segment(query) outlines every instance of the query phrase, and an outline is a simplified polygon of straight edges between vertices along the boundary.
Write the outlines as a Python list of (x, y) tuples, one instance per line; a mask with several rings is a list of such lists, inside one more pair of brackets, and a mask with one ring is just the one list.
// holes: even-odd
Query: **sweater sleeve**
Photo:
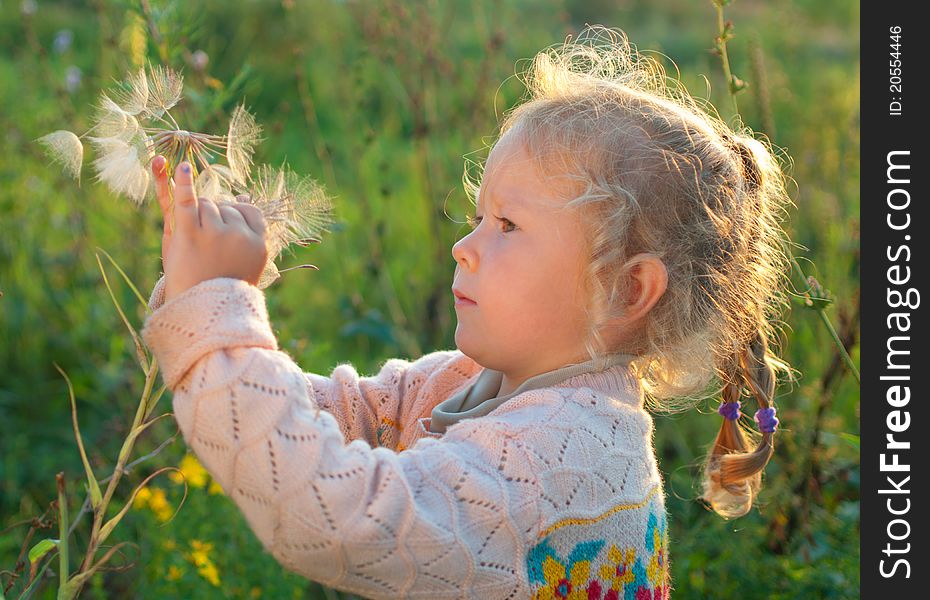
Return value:
[(159, 309), (164, 304), (165, 298), (165, 289), (166, 279), (163, 273), (154, 286), (148, 302), (148, 306), (153, 312)]
[(238, 507), (265, 548), (286, 568), (310, 579), (371, 598), (460, 598), (466, 589), (470, 597), (493, 598), (515, 594), (526, 586), (522, 557), (539, 517), (535, 480), (517, 476), (527, 468), (519, 455), (507, 460), (507, 443), (512, 433), (505, 424), (466, 421), (451, 427), (441, 439), (425, 438), (403, 452), (371, 447), (364, 439), (348, 443), (335, 417), (320, 407), (304, 373), (285, 353), (278, 350), (267, 320), (262, 292), (240, 280), (217, 279), (204, 282), (173, 299), (148, 318), (142, 334), (163, 366), (165, 381), (173, 391), (174, 412), (186, 442)]
[[(338, 364), (328, 376), (309, 372), (304, 373), (309, 395), (317, 407), (333, 414), (346, 440), (362, 439), (370, 445), (402, 450), (401, 433), (407, 428), (416, 426), (416, 419), (432, 408), (428, 401), (424, 405), (415, 401), (432, 373), (461, 356), (453, 351), (435, 351), (413, 361), (395, 358), (387, 360), (375, 376), (361, 377), (351, 364)], [(180, 304), (172, 308), (168, 318), (153, 314), (146, 341), (150, 348), (171, 346), (172, 337), (162, 342), (166, 328), (170, 331), (171, 326), (194, 331), (202, 330), (201, 323), (191, 322), (191, 307), (212, 301), (227, 317), (222, 325), (213, 327), (214, 310), (208, 316), (202, 312), (200, 319), (212, 325), (209, 331), (201, 331), (194, 345), (175, 355), (171, 348), (166, 348), (168, 364), (162, 363), (165, 380), (172, 391), (195, 361), (212, 351), (230, 345), (256, 345), (271, 349), (279, 348), (269, 325), (262, 292), (240, 280), (217, 278), (205, 287), (188, 290)], [(238, 323), (222, 298), (231, 292), (244, 300), (252, 317)], [(158, 312), (164, 304), (164, 275), (154, 286), (149, 302), (150, 309)], [(472, 372), (461, 373), (463, 380), (471, 376)]]

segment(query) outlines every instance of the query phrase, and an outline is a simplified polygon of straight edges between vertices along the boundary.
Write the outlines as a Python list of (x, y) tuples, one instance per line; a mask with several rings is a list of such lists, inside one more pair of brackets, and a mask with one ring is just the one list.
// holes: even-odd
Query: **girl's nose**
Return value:
[(467, 235), (454, 244), (452, 248), (452, 254), (459, 267), (468, 270), (474, 270), (477, 266), (477, 255), (471, 246), (469, 241), (470, 235)]

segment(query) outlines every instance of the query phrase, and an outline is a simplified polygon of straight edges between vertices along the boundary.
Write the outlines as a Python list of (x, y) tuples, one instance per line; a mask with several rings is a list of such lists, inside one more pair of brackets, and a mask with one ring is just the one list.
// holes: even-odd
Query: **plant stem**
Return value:
[(137, 435), (137, 430), (146, 412), (149, 397), (158, 373), (157, 359), (153, 356), (146, 378), (144, 390), (131, 426), (130, 433), (124, 441), (119, 454), (112, 478), (108, 485), (99, 509), (94, 511), (94, 518), (88, 546), (81, 567), (81, 571), (85, 570), (92, 562), (98, 548), (105, 540), (99, 539), (99, 535), (108, 505), (125, 470), (125, 465), (134, 445)]
[[(844, 363), (854, 376), (857, 382), (860, 383), (860, 375), (856, 367), (854, 362), (848, 353), (844, 345), (831, 322), (827, 316), (823, 308), (818, 308), (817, 311), (821, 320), (828, 331)], [(801, 279), (807, 281), (804, 273), (796, 259), (791, 255), (791, 261), (795, 271)]]
[(738, 115), (739, 113), (738, 103), (733, 88), (733, 78), (730, 67), (728, 58), (725, 31), (726, 31), (723, 14), (723, 7), (721, 3), (714, 2), (717, 14), (718, 31), (719, 35), (718, 40), (718, 48), (720, 52), (722, 60), (724, 73), (726, 80), (728, 92), (731, 98), (733, 105), (734, 113)]
[(63, 593), (68, 588), (69, 564), (68, 535), (68, 521), (69, 519), (64, 472), (61, 472), (56, 475), (56, 481), (58, 490), (59, 508), (59, 527), (60, 537), (59, 541), (60, 577), (59, 598), (61, 598)]
[[(718, 48), (720, 52), (724, 73), (727, 80), (728, 93), (731, 97), (736, 115), (740, 115), (736, 98), (736, 92), (733, 86), (733, 80), (728, 58), (726, 42), (725, 28), (722, 3), (713, 2), (717, 12), (718, 32)], [(820, 318), (830, 335), (845, 364), (858, 382), (860, 382), (860, 374), (835, 330), (827, 315), (824, 307), (820, 306), (811, 307), (818, 312)], [(803, 282), (807, 281), (806, 275), (790, 249), (786, 246), (784, 250), (789, 258), (794, 272), (800, 277)]]

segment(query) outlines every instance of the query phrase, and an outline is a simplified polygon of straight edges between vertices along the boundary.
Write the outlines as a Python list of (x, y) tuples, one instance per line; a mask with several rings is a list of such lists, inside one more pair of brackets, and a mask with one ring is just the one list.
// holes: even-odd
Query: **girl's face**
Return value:
[(583, 226), (578, 215), (563, 208), (569, 188), (567, 180), (555, 177), (543, 178), (520, 136), (511, 129), (500, 139), (489, 156), (481, 183), (475, 212), (477, 227), (453, 246), (452, 253), (457, 263), (453, 285), (454, 291), (475, 301), (468, 304), (456, 299), (457, 325), (454, 338), (458, 349), (486, 368), (502, 371), (515, 387), (530, 377), (562, 366), (588, 360), (582, 341), (586, 332), (586, 317), (584, 313), (583, 270), (587, 257)]

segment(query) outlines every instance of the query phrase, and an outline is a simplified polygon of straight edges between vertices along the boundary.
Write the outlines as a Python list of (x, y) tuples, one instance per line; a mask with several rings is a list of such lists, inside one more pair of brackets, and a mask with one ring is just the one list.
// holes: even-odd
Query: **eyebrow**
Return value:
[[(506, 203), (501, 200), (500, 196), (491, 196), (489, 200), (485, 204), (489, 202), (493, 205), (499, 208), (505, 208), (509, 210), (513, 209), (521, 212), (529, 206), (526, 201), (515, 199), (516, 195), (512, 194), (505, 195), (510, 200)], [(482, 196), (479, 194), (479, 204)]]

